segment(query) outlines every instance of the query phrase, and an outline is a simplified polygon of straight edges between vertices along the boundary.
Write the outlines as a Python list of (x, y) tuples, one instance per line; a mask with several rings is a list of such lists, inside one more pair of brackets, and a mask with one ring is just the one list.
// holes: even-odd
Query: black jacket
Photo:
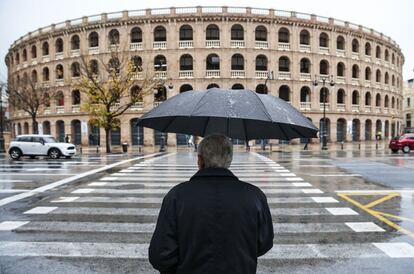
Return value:
[(271, 249), (273, 245), (273, 225), (265, 194), (258, 188), (250, 184), (240, 181), (230, 170), (222, 168), (207, 168), (199, 171), (187, 182), (181, 183), (170, 190), (163, 200), (156, 227), (149, 248), (149, 259), (154, 268), (163, 273), (212, 273), (216, 274), (225, 273), (256, 273), (257, 258)]

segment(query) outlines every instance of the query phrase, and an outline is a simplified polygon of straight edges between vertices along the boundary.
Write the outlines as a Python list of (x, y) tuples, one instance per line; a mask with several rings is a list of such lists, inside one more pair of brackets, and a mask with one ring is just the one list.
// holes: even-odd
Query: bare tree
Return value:
[(29, 78), (25, 72), (22, 78), (15, 81), (10, 81), (6, 89), (6, 93), (8, 97), (9, 104), (13, 107), (14, 111), (18, 110), (22, 110), (27, 113), (28, 113), (31, 118), (32, 122), (32, 132), (37, 135), (38, 129), (37, 116), (40, 108), (49, 104), (51, 99), (55, 97), (56, 92), (52, 90), (45, 86), (38, 83), (37, 74), (33, 74)]
[(110, 44), (110, 53), (106, 55), (92, 56), (81, 56), (80, 74), (81, 76), (77, 85), (80, 91), (86, 95), (87, 100), (82, 105), (82, 110), (89, 113), (91, 124), (104, 128), (105, 132), (106, 148), (106, 152), (111, 152), (111, 131), (119, 126), (119, 121), (118, 117), (125, 113), (132, 105), (143, 102), (143, 98), (147, 95), (152, 95), (157, 87), (164, 84), (164, 80), (159, 78), (150, 70), (143, 70), (142, 61), (129, 58), (128, 52), (120, 49), (117, 43), (120, 41), (116, 41)]

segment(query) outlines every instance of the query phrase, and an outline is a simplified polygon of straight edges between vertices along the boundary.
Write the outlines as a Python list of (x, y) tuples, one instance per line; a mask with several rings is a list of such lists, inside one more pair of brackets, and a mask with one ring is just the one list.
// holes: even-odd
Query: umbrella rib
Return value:
[(207, 126), (209, 122), (210, 118), (208, 115), (207, 118), (205, 125), (203, 129), (202, 135), (204, 138), (205, 135), (205, 131), (206, 133)]
[(263, 108), (265, 113), (269, 120), (270, 121), (272, 122), (272, 120), (271, 116), (267, 110), (262, 100), (261, 100), (259, 95), (255, 92), (253, 92), (255, 95), (259, 100)]
[(278, 125), (281, 131), (285, 137), (285, 140), (290, 140), (287, 135), (285, 131), (281, 125), (281, 123), (276, 124)]
[(195, 110), (196, 111), (198, 108), (198, 106), (201, 101), (202, 101), (209, 91), (210, 90), (207, 90), (195, 105), (194, 109), (193, 110), (190, 114), (190, 117), (192, 117)]
[(163, 129), (162, 132), (165, 132), (169, 127), (174, 120), (175, 118), (175, 116), (171, 116), (173, 117), (170, 117), (170, 119), (166, 125)]
[(248, 141), (249, 140), (247, 134), (246, 119), (243, 119), (244, 132), (245, 136), (245, 140)]

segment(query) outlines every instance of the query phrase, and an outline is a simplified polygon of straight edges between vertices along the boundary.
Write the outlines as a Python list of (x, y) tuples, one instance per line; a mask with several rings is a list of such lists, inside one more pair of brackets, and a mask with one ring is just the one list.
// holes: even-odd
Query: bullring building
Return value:
[[(397, 43), (380, 32), (345, 21), (309, 14), (257, 8), (227, 7), (185, 7), (126, 11), (88, 16), (41, 28), (25, 35), (12, 44), (5, 59), (8, 69), (8, 79), (10, 84), (26, 76), (41, 85), (57, 92), (57, 97), (40, 109), (38, 119), (40, 132), (54, 135), (62, 140), (68, 133), (75, 144), (104, 144), (104, 130), (89, 125), (88, 114), (82, 112), (80, 107), (84, 96), (75, 88), (74, 81), (80, 77), (78, 69), (81, 57), (86, 55), (89, 59), (108, 58), (111, 47), (119, 43), (130, 58), (148, 66), (158, 77), (166, 79), (165, 87), (144, 99), (148, 104), (137, 103), (120, 118), (121, 126), (112, 132), (112, 144), (117, 145), (125, 141), (133, 145), (159, 145), (161, 134), (150, 129), (135, 128), (136, 119), (166, 98), (190, 90), (202, 90), (212, 87), (228, 89), (248, 89), (282, 98), (298, 109), (318, 127), (322, 124), (324, 106), (326, 111), (326, 126), (327, 138), (329, 142), (373, 140), (378, 133), (384, 138), (389, 138), (399, 133), (402, 120), (402, 69), (404, 57)], [(31, 133), (31, 118), (21, 110), (11, 106), (12, 135)], [(178, 134), (168, 134), (168, 146), (186, 144), (186, 136)], [(143, 76), (137, 71), (137, 79)]]

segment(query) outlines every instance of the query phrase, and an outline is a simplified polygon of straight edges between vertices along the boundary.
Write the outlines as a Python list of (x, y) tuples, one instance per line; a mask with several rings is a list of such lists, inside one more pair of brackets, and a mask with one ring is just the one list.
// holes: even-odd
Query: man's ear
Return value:
[(203, 169), (205, 164), (204, 163), (204, 158), (203, 160), (202, 156), (198, 155), (198, 160), (197, 164), (198, 162), (198, 167), (199, 169)]

